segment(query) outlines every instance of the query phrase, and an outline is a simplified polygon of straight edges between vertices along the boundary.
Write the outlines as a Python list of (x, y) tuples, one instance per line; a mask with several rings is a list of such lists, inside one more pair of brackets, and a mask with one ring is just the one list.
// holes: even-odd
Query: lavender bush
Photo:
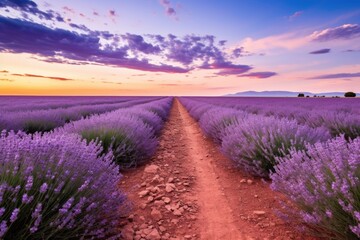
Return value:
[(279, 164), (275, 168), (275, 172), (271, 174), (272, 184), (272, 188), (285, 194), (295, 203), (298, 209), (285, 214), (294, 216), (302, 220), (309, 229), (329, 239), (360, 239), (360, 233), (360, 138), (348, 141), (342, 136), (323, 143), (317, 143), (313, 145), (307, 145), (306, 151), (291, 150), (289, 155), (283, 157), (278, 159)]
[(264, 177), (268, 177), (270, 172), (274, 170), (274, 167), (277, 163), (276, 158), (286, 155), (289, 151), (291, 147), (299, 150), (304, 149), (306, 143), (315, 143), (319, 141), (324, 141), (330, 138), (328, 131), (323, 128), (312, 128), (302, 125), (298, 125), (296, 121), (292, 121), (285, 119), (279, 119), (272, 117), (266, 117), (250, 115), (250, 116), (241, 120), (237, 123), (226, 128), (222, 141), (222, 151), (230, 158), (247, 171), (254, 175)]
[(108, 114), (100, 115), (70, 123), (65, 126), (59, 131), (70, 133), (76, 133), (80, 135), (89, 142), (94, 141), (99, 141), (103, 147), (103, 153), (107, 153), (110, 149), (114, 155), (114, 162), (122, 168), (130, 168), (142, 163), (150, 157), (155, 151), (157, 145), (157, 141), (154, 135), (154, 130), (150, 127), (142, 122), (138, 117), (122, 114), (122, 109)]
[(124, 111), (124, 115), (129, 115), (134, 116), (138, 118), (145, 124), (151, 127), (156, 135), (159, 135), (164, 123), (161, 117), (155, 113), (151, 111), (147, 111), (145, 110), (141, 107), (133, 107), (129, 109), (127, 109)]
[[(62, 128), (55, 130), (55, 133), (76, 133), (80, 135), (89, 142), (96, 141), (103, 145), (103, 154), (112, 151), (114, 155), (114, 162), (122, 169), (131, 168), (143, 163), (153, 155), (156, 149), (158, 142), (155, 134), (159, 132), (163, 125), (163, 120), (160, 118), (166, 118), (170, 109), (172, 98), (166, 98), (139, 105), (134, 108), (130, 108), (122, 109), (108, 113), (94, 116), (67, 124)], [(162, 116), (155, 115), (152, 109), (156, 109)]]
[(214, 107), (213, 109), (209, 110), (202, 114), (199, 122), (201, 127), (205, 134), (209, 136), (217, 143), (221, 144), (225, 129), (230, 126), (238, 123), (239, 119), (243, 119), (248, 115), (243, 112), (227, 108)]
[(104, 155), (99, 158), (99, 153), (102, 149), (93, 142), (87, 143), (74, 135), (39, 134), (29, 135), (22, 133), (7, 132), (3, 131), (0, 138), (0, 239), (117, 239), (119, 232), (117, 228), (119, 218), (126, 208), (123, 194), (118, 191), (117, 183), (120, 177), (116, 168), (111, 164), (112, 158), (111, 154)]

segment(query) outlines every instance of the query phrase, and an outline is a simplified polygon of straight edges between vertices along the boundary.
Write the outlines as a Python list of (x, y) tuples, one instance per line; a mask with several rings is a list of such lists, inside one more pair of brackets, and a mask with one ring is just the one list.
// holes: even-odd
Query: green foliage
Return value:
[(343, 95), (346, 97), (356, 97), (356, 93), (352, 92), (347, 92)]
[(82, 131), (81, 134), (82, 138), (86, 139), (87, 142), (95, 141), (99, 141), (103, 148), (102, 154), (105, 154), (112, 150), (114, 157), (114, 162), (122, 168), (126, 168), (132, 166), (138, 157), (138, 154), (135, 148), (135, 146), (131, 139), (127, 136), (125, 132), (120, 129), (112, 129), (106, 128), (108, 129), (97, 128), (99, 129), (90, 129)]
[(26, 133), (28, 133), (32, 134), (36, 132), (48, 132), (52, 130), (57, 127), (57, 124), (53, 122), (45, 120), (29, 120), (25, 122), (23, 129)]

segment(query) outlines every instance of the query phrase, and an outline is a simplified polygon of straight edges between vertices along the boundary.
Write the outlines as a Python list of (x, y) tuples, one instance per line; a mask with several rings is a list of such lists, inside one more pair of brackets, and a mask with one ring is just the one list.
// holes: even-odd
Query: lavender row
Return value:
[(3, 131), (0, 136), (0, 203), (0, 239), (119, 239), (119, 220), (128, 213), (129, 207), (124, 194), (118, 190), (117, 184), (121, 177), (117, 164), (128, 167), (140, 164), (154, 153), (157, 143), (156, 137), (159, 133), (168, 115), (172, 102), (172, 98), (164, 98), (124, 109), (93, 116), (69, 123), (48, 133), (37, 133), (30, 135), (21, 132)]
[(299, 150), (304, 149), (307, 143), (315, 143), (321, 141), (325, 141), (331, 137), (327, 129), (322, 127), (312, 128), (306, 125), (299, 125), (296, 121), (283, 118), (277, 118), (273, 116), (265, 116), (252, 114), (239, 110), (219, 107), (209, 104), (187, 98), (181, 98), (181, 101), (188, 110), (191, 116), (198, 120), (203, 131), (220, 145), (223, 152), (239, 166), (253, 175), (268, 178), (271, 171), (273, 171), (276, 164), (276, 158), (287, 155), (292, 147)]
[(43, 134), (37, 133), (33, 135), (3, 131), (0, 138), (0, 239), (120, 239), (118, 230), (119, 220), (128, 210), (124, 194), (118, 190), (118, 182), (121, 176), (116, 166), (112, 164), (113, 158), (112, 154), (101, 155), (102, 147), (93, 142), (82, 141), (79, 136), (72, 134)]
[(167, 118), (172, 102), (172, 98), (164, 98), (159, 100), (137, 105), (133, 107), (122, 109), (99, 115), (97, 115), (67, 124), (61, 128), (55, 129), (54, 134), (62, 134), (75, 133), (79, 135), (88, 142), (95, 141), (100, 143), (103, 147), (103, 153), (113, 152), (114, 158), (114, 162), (122, 169), (133, 167), (143, 163), (151, 157), (154, 153), (158, 143), (157, 138), (164, 123)]
[(44, 109), (67, 108), (73, 106), (103, 104), (118, 103), (132, 100), (139, 99), (139, 97), (43, 97), (23, 96), (19, 97), (11, 96), (0, 96), (0, 112), (30, 111)]
[(286, 112), (290, 110), (293, 112), (300, 110), (313, 111), (325, 110), (332, 111), (338, 111), (348, 113), (360, 114), (359, 104), (360, 100), (359, 98), (296, 98), (271, 97), (265, 97), (261, 98), (255, 97), (193, 97), (191, 99), (219, 105), (243, 110), (249, 112), (257, 114), (260, 113), (264, 113), (273, 111)]
[(95, 114), (99, 114), (121, 108), (125, 108), (153, 100), (155, 98), (142, 98), (136, 99), (130, 101), (118, 103), (104, 104), (92, 105), (76, 106), (67, 108), (63, 108), (44, 110), (37, 110), (25, 112), (12, 112), (2, 113), (0, 116), (0, 130), (12, 130), (16, 131), (20, 130), (28, 133), (43, 132), (49, 131), (57, 127), (62, 126), (66, 123), (80, 119)]
[(318, 236), (328, 239), (360, 239), (360, 137), (352, 139), (346, 138), (344, 134), (335, 138), (330, 137), (329, 129), (322, 128), (311, 128), (307, 125), (300, 124), (296, 121), (285, 118), (277, 118), (273, 116), (256, 115), (248, 112), (229, 108), (224, 108), (186, 98), (182, 98), (182, 102), (187, 108), (192, 116), (199, 121), (201, 127), (207, 135), (213, 138), (217, 143), (221, 144), (222, 151), (247, 171), (255, 175), (268, 177), (272, 179), (271, 188), (286, 195), (292, 200), (292, 203), (284, 202), (279, 215), (299, 229), (306, 230)]
[(350, 138), (353, 139), (360, 136), (360, 99), (341, 99), (333, 98), (317, 99), (281, 98), (246, 98), (228, 97), (226, 98), (191, 98), (194, 100), (200, 101), (208, 104), (235, 109), (258, 115), (271, 116), (278, 118), (286, 118), (290, 120), (294, 120), (303, 125), (307, 125), (311, 127), (326, 127), (330, 132), (333, 137), (344, 134), (346, 138)]

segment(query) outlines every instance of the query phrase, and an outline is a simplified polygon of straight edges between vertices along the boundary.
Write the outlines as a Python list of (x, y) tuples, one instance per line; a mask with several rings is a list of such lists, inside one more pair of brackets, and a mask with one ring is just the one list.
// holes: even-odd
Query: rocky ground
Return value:
[(148, 164), (124, 173), (124, 177), (120, 183), (120, 188), (127, 193), (132, 205), (132, 213), (122, 222), (124, 239), (141, 239), (148, 240), (167, 239), (171, 240), (180, 239), (297, 239), (303, 239), (307, 238), (285, 223), (274, 214), (274, 210), (280, 208), (276, 200), (280, 195), (271, 191), (268, 183), (259, 179), (255, 179), (233, 167), (231, 161), (223, 156), (216, 145), (209, 139), (204, 136), (198, 125), (189, 115), (176, 98), (168, 119), (159, 140), (160, 142), (157, 152)]

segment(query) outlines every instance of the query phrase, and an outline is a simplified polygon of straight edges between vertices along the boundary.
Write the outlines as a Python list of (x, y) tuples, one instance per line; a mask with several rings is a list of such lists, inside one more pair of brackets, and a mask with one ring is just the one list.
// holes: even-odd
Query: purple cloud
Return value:
[(331, 74), (321, 75), (309, 78), (310, 79), (329, 79), (346, 78), (356, 78), (360, 77), (360, 72), (356, 72), (358, 73), (343, 73)]
[(65, 12), (70, 12), (68, 13), (76, 14), (75, 10), (67, 6), (64, 6), (63, 9)]
[(301, 17), (299, 16), (303, 15), (304, 11), (297, 11), (290, 16), (287, 18), (291, 21), (294, 20), (296, 18)]
[(346, 52), (352, 53), (355, 52), (360, 52), (360, 49), (348, 49), (343, 52)]
[(227, 42), (227, 40), (220, 40), (219, 43), (220, 46), (224, 46)]
[(139, 51), (144, 53), (147, 54), (155, 54), (160, 52), (161, 50), (159, 46), (155, 46), (149, 43), (145, 42), (144, 38), (140, 35), (133, 34), (127, 33), (126, 35), (122, 35), (122, 38), (126, 40), (127, 40), (129, 48), (133, 50)]
[(325, 29), (326, 30), (318, 31), (314, 32), (311, 36), (312, 37), (314, 41), (328, 41), (342, 39), (350, 39), (360, 37), (360, 26), (357, 24), (345, 24), (343, 25), (338, 27)]
[(167, 59), (175, 61), (187, 66), (191, 64), (195, 61), (198, 60), (203, 62), (216, 55), (220, 54), (220, 50), (215, 47), (213, 43), (213, 36), (206, 36), (202, 37), (196, 36), (186, 36), (182, 39), (170, 34), (166, 39), (164, 39), (160, 42), (161, 46), (167, 50), (166, 55)]
[(109, 10), (109, 14), (111, 17), (115, 17), (116, 15), (116, 11), (114, 10)]
[(163, 64), (156, 65), (152, 64), (146, 59), (129, 58), (128, 54), (129, 46), (115, 48), (111, 47), (103, 48), (100, 43), (100, 39), (97, 33), (93, 32), (89, 34), (81, 34), (74, 32), (61, 29), (52, 29), (42, 25), (22, 20), (7, 18), (0, 16), (0, 27), (3, 31), (0, 31), (0, 52), (27, 53), (38, 55), (45, 58), (48, 58), (50, 62), (65, 60), (81, 61), (85, 64), (95, 63), (100, 64), (146, 71), (174, 73), (184, 73), (189, 71), (189, 69)]
[(45, 12), (38, 9), (38, 6), (34, 1), (30, 0), (1, 0), (0, 3), (0, 8), (7, 8), (7, 7), (15, 9), (21, 12), (23, 16), (23, 17), (28, 18), (28, 14), (34, 15), (40, 18), (41, 19), (48, 20), (52, 20), (57, 18), (61, 19), (61, 16), (53, 11), (51, 11)]
[(253, 68), (247, 65), (234, 64), (228, 61), (223, 61), (225, 62), (216, 62), (208, 65), (208, 68), (204, 67), (202, 68), (205, 69), (214, 69), (221, 70), (215, 74), (219, 75), (224, 76), (232, 75), (236, 75), (244, 73), (252, 69)]
[[(173, 35), (169, 34), (166, 38), (155, 35), (152, 36), (153, 39), (158, 41), (159, 46), (167, 52), (165, 56), (168, 60), (178, 62), (190, 69), (193, 68), (206, 69), (219, 70), (218, 75), (235, 75), (243, 73), (253, 68), (247, 65), (235, 64), (226, 60), (226, 53), (219, 49), (219, 47), (215, 45), (215, 37), (211, 35), (203, 36), (188, 35), (181, 39)], [(240, 48), (234, 52), (240, 55), (241, 49)], [(193, 63), (201, 63), (198, 65)]]
[(239, 75), (238, 77), (245, 77), (256, 78), (260, 79), (267, 78), (277, 75), (277, 73), (273, 72), (254, 72), (252, 73)]
[(62, 81), (73, 81), (73, 79), (66, 78), (60, 77), (52, 77), (40, 75), (30, 74), (10, 74), (13, 76), (29, 77), (38, 78), (43, 78), (55, 80)]
[(91, 30), (84, 25), (80, 25), (72, 23), (70, 23), (69, 26), (75, 29), (81, 30), (87, 32), (91, 32)]
[[(187, 35), (181, 38), (171, 34), (166, 36), (156, 35), (139, 35), (130, 33), (119, 35), (110, 33), (106, 31), (93, 31), (82, 25), (70, 23), (71, 28), (87, 32), (83, 34), (79, 32), (56, 28), (52, 28), (29, 21), (4, 17), (0, 15), (0, 52), (25, 53), (33, 54), (33, 58), (42, 61), (52, 63), (60, 63), (82, 65), (88, 64), (112, 66), (152, 72), (179, 73), (186, 73), (195, 69), (200, 69), (217, 70), (215, 74), (223, 76), (230, 75), (237, 75), (245, 73), (252, 69), (250, 65), (245, 65), (232, 62), (230, 59), (244, 55), (242, 47), (237, 48), (230, 54), (225, 52), (222, 48), (226, 41), (216, 41), (215, 37), (211, 35), (201, 36), (191, 35)], [(154, 56), (157, 60), (157, 64), (150, 62)]]
[(171, 5), (170, 1), (168, 0), (160, 0), (161, 5), (165, 8), (165, 11), (166, 15), (171, 16), (176, 16), (176, 12), (174, 8)]
[(242, 47), (238, 48), (235, 48), (232, 52), (232, 57), (237, 58), (243, 56), (244, 50), (244, 48)]
[(308, 53), (311, 54), (325, 54), (330, 52), (332, 50), (327, 48), (326, 49), (322, 49), (310, 52)]

